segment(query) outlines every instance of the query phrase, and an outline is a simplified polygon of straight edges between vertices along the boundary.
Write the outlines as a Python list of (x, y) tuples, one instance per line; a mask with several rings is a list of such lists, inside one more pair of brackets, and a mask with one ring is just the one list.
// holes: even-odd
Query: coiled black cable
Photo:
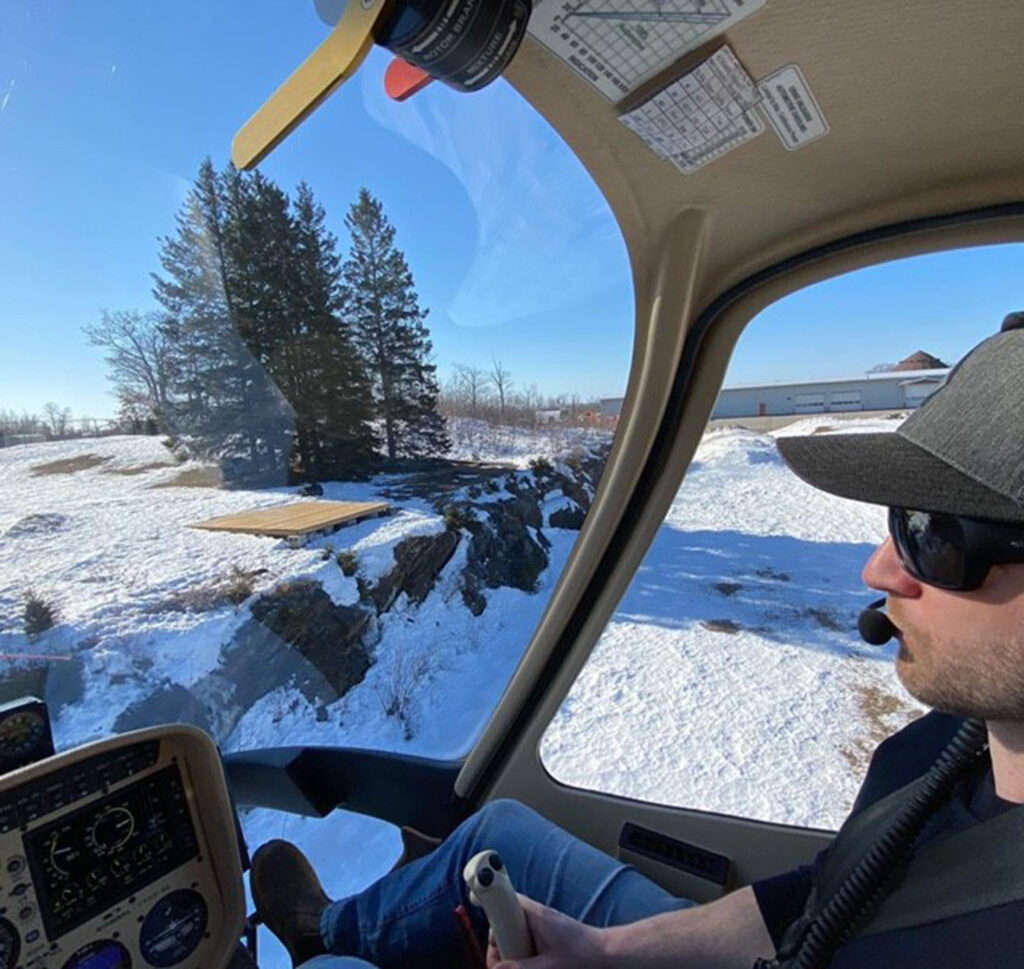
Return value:
[(886, 888), (892, 875), (910, 852), (927, 821), (946, 800), (956, 782), (974, 762), (987, 743), (987, 733), (984, 722), (969, 720), (959, 730), (927, 773), (919, 789), (888, 828), (871, 847), (808, 925), (795, 952), (781, 954), (774, 960), (758, 960), (752, 969), (825, 969), (838, 945), (853, 934), (864, 916), (871, 910)]

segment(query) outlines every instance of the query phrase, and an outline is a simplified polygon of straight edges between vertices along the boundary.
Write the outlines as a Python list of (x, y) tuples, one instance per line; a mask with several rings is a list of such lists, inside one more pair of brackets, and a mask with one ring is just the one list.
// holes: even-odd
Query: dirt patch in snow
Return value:
[(191, 586), (172, 595), (153, 606), (149, 611), (154, 613), (171, 612), (197, 613), (210, 611), (230, 605), (238, 606), (254, 593), (254, 583), (256, 578), (267, 573), (268, 569), (246, 570), (234, 565), (227, 575), (218, 580), (205, 584)]
[(702, 620), (701, 625), (710, 631), (726, 633), (732, 635), (739, 633), (743, 627), (733, 620), (727, 619), (718, 619)]
[(98, 467), (112, 460), (110, 456), (102, 456), (94, 454), (86, 454), (72, 458), (60, 459), (55, 461), (33, 466), (29, 469), (34, 477), (65, 474), (69, 474)]
[(170, 467), (175, 467), (175, 464), (170, 462), (154, 462), (138, 466), (128, 467), (120, 467), (104, 469), (104, 473), (125, 476), (136, 476), (151, 471), (159, 470)]
[(834, 611), (828, 608), (818, 607), (809, 607), (803, 610), (804, 615), (814, 620), (818, 625), (827, 630), (835, 632), (844, 632), (848, 630), (848, 625), (844, 625), (837, 617)]
[(853, 688), (859, 710), (863, 719), (863, 731), (854, 741), (841, 749), (840, 753), (855, 770), (862, 772), (868, 767), (872, 753), (879, 744), (903, 726), (920, 716), (920, 711), (909, 704), (900, 696), (873, 684), (855, 684)]
[(149, 486), (155, 489), (176, 487), (221, 489), (224, 483), (221, 469), (217, 466), (200, 466), (202, 467), (187, 468), (172, 478), (164, 481)]

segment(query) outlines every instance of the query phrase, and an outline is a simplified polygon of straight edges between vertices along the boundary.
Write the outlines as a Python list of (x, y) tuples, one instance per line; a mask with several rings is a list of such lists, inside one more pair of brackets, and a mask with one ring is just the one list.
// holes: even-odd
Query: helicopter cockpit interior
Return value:
[[(1012, 115), (1024, 83), (1024, 5), (1012, 0), (977, 5), (871, 0), (317, 0), (315, 10), (211, 11), (199, 2), (175, 35), (126, 1), (89, 36), (99, 60), (74, 62), (75, 30), (21, 3), (7, 89), (0, 87), (0, 133), (11, 124), (9, 278), (10, 369), (0, 376), (0, 969), (222, 969), (243, 959), (274, 967), (255, 947), (244, 878), (249, 851), (297, 818), (328, 825), (339, 811), (388, 823), (358, 836), (380, 872), (426, 851), (487, 801), (514, 797), (674, 892), (704, 902), (815, 857), (849, 803), (803, 817), (790, 809), (810, 774), (772, 774), (783, 808), (745, 814), (731, 802), (669, 803), (658, 785), (615, 787), (641, 759), (642, 728), (619, 745), (606, 789), (566, 780), (548, 763), (549, 725), (628, 689), (635, 670), (605, 669), (574, 708), (574, 691), (671, 508), (713, 416), (738, 341), (755, 316), (808, 287), (902, 260), (1024, 241), (1024, 129)], [(371, 380), (352, 367), (383, 352), (366, 334), (338, 349), (322, 322), (369, 314), (358, 274), (376, 245), (391, 253), (396, 232), (366, 184), (378, 170), (395, 211), (428, 213), (405, 237), (437, 278), (463, 273), (472, 285), (429, 284), (428, 298), (451, 309), (428, 338), (425, 311), (409, 296), (401, 312), (430, 407), (388, 412), (388, 365)], [(761, 583), (765, 619), (737, 622), (706, 610), (693, 623), (733, 647), (748, 633), (784, 640), (789, 619), (831, 638), (859, 608), (860, 586), (833, 608), (768, 599), (792, 577), (759, 550), (740, 581), (692, 567), (695, 542), (715, 560), (749, 551), (693, 530), (657, 596), (703, 582), (716, 605)], [(562, 396), (511, 382), (507, 359), (597, 368), (586, 354), (605, 315), (628, 317), (609, 346), (608, 380)], [(56, 405), (88, 353), (115, 374), (119, 411), (107, 426)], [(872, 743), (919, 712), (869, 677), (858, 693)], [(227, 519), (268, 513), (297, 497), (337, 514), (318, 532)], [(558, 425), (572, 456), (538, 457), (511, 431), (495, 444), (519, 412), (532, 431)], [(845, 736), (833, 744), (850, 801), (866, 755)], [(705, 758), (679, 750), (657, 760), (661, 770), (703, 782)], [(318, 180), (359, 200), (332, 227), (316, 194)], [(856, 563), (881, 525), (857, 519), (838, 551)], [(500, 353), (485, 332), (500, 303), (516, 306)], [(30, 275), (50, 254), (79, 300)], [(777, 542), (794, 563), (819, 553), (812, 521), (795, 551)], [(898, 384), (905, 395), (944, 379), (946, 363)], [(173, 155), (182, 131), (201, 132), (223, 171), (190, 144)], [(569, 308), (580, 318), (562, 342), (539, 343)], [(452, 682), (417, 714), (414, 693), (445, 674)], [(539, 192), (478, 207), (504, 181)], [(719, 705), (741, 733), (756, 698)], [(748, 779), (718, 742), (733, 789), (769, 783)], [(33, 370), (21, 342), (36, 338), (53, 371)], [(439, 442), (457, 426), (450, 465), (417, 442)], [(50, 576), (76, 590), (56, 609), (44, 595)], [(794, 715), (830, 674), (815, 671), (805, 693), (782, 704)], [(805, 354), (828, 326), (828, 309), (803, 331)], [(99, 306), (138, 305), (152, 289), (154, 309), (97, 313)], [(772, 463), (745, 437), (744, 467)], [(452, 361), (448, 385), (434, 376), (433, 352)], [(707, 720), (685, 709), (666, 712), (708, 733)], [(795, 414), (828, 414), (812, 390)], [(80, 146), (77, 116), (106, 147)], [(47, 327), (72, 318), (80, 346)], [(348, 229), (354, 241), (346, 262), (333, 234)], [(250, 253), (270, 253), (257, 276), (244, 268)], [(342, 488), (330, 469), (363, 463)], [(513, 264), (507, 238), (534, 251)], [(871, 410), (844, 384), (844, 407)], [(413, 286), (402, 253), (395, 286)], [(112, 262), (131, 270), (100, 286)], [(380, 643), (409, 647), (384, 662)], [(474, 350), (449, 349), (456, 329)], [(869, 667), (856, 648), (834, 650)], [(366, 129), (345, 127), (358, 108)], [(782, 675), (804, 676), (802, 658)]]

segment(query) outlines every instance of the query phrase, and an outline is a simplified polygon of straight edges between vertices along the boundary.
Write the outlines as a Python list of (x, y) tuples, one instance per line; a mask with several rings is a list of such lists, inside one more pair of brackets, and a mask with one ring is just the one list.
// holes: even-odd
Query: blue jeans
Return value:
[(461, 873), (468, 860), (481, 850), (494, 849), (502, 856), (516, 891), (593, 926), (619, 925), (697, 904), (689, 900), (674, 897), (636, 871), (582, 842), (518, 802), (501, 800), (490, 803), (458, 827), (433, 853), (388, 874), (360, 894), (333, 903), (325, 909), (321, 922), (322, 937), (330, 954), (359, 957), (355, 960), (321, 955), (305, 965), (314, 969), (366, 966), (362, 959), (386, 969), (454, 969), (465, 964), (465, 943), (453, 910), (464, 904), (480, 945), (486, 948), (487, 924), (481, 910), (469, 903)]

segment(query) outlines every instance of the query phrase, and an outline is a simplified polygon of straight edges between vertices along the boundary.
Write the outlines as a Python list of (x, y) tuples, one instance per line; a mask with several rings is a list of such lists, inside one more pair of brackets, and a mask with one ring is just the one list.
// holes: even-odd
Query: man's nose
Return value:
[(871, 588), (905, 597), (914, 598), (921, 594), (922, 584), (905, 570), (890, 536), (876, 549), (862, 570), (862, 581)]

